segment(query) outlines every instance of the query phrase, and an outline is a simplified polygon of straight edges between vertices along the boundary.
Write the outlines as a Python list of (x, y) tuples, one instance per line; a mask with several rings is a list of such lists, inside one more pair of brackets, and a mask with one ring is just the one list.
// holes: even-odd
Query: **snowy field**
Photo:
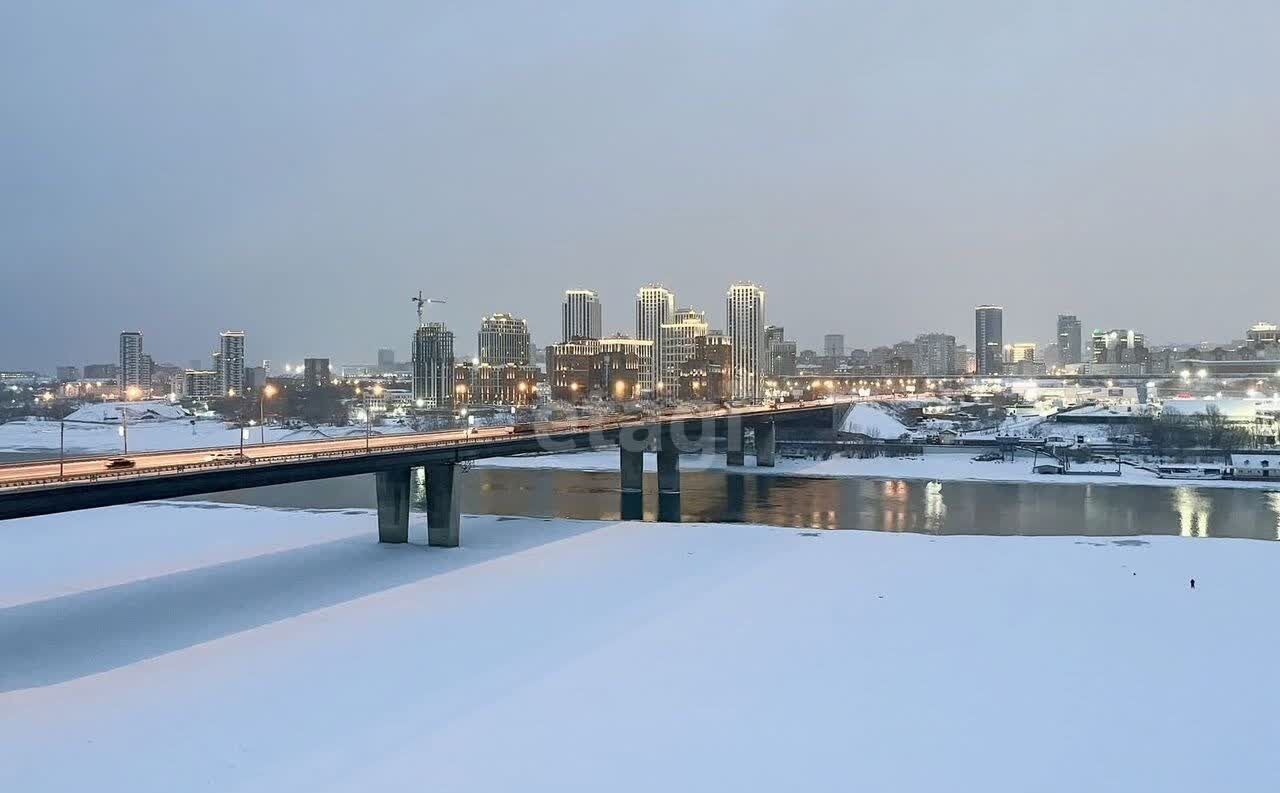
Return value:
[(1280, 544), (1234, 540), (945, 537), (690, 524), (598, 523), (467, 517), (460, 549), (376, 545), (373, 515), (359, 511), (321, 513), (189, 504), (123, 507), (0, 524), (0, 791), (591, 791), (726, 790), (1019, 791), (1262, 791), (1280, 785), (1280, 697), (1264, 666), (1278, 644), (1271, 623), (1280, 588)]
[[(1280, 482), (1216, 480), (1161, 479), (1151, 472), (1124, 465), (1121, 476), (1078, 474), (1066, 476), (1036, 474), (1032, 472), (1032, 455), (1021, 456), (1015, 461), (976, 462), (972, 458), (985, 449), (968, 449), (961, 452), (930, 452), (921, 457), (885, 457), (861, 459), (836, 457), (826, 460), (777, 458), (774, 468), (756, 468), (754, 456), (747, 455), (744, 468), (728, 468), (724, 455), (707, 454), (681, 457), (681, 470), (732, 470), (764, 475), (914, 479), (933, 481), (1029, 482), (1041, 484), (1080, 485), (1144, 485), (1166, 487), (1213, 487), (1280, 490)], [(476, 461), (476, 467), (513, 468), (537, 468), (594, 471), (618, 471), (619, 465), (618, 450), (608, 449), (582, 452), (495, 458)], [(646, 454), (645, 471), (656, 471), (656, 455)]]

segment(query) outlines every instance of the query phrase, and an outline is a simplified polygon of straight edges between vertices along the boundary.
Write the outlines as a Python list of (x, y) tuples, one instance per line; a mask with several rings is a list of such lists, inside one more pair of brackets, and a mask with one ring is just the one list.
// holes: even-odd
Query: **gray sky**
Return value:
[(631, 330), (634, 290), (659, 279), (722, 325), (728, 282), (754, 278), (769, 289), (768, 317), (809, 348), (826, 332), (845, 332), (850, 345), (873, 346), (938, 328), (972, 343), (974, 303), (1003, 303), (1007, 339), (1049, 340), (1056, 312), (1078, 313), (1086, 326), (1134, 326), (1158, 341), (1236, 338), (1255, 319), (1280, 319), (1276, 290), (1280, 193), (1280, 6), (1273, 2), (874, 3), (668, 2), (83, 3), (12, 0), (0, 5), (0, 130), (1, 366), (41, 368), (113, 359), (119, 329), (141, 328), (157, 361), (207, 357), (221, 328), (246, 329), (250, 358), (371, 360), (378, 345), (406, 353), (415, 315), (408, 297), (419, 288), (451, 302), (439, 311), (469, 353), (480, 314), (507, 309), (527, 316), (540, 345), (559, 335), (559, 292), (572, 285), (601, 291), (607, 330)]

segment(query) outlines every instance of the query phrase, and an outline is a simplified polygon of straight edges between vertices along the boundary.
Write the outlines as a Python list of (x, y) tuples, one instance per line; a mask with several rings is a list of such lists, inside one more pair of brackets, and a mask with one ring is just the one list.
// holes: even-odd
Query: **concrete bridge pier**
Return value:
[(457, 464), (450, 462), (426, 464), (427, 511), (428, 515), (428, 545), (440, 547), (458, 547), (460, 540), (460, 492), (456, 486), (457, 474)]
[(776, 443), (776, 426), (774, 422), (770, 421), (757, 424), (755, 428), (754, 435), (756, 454), (756, 464), (760, 467), (774, 467), (775, 463)]
[(726, 423), (726, 461), (728, 466), (743, 466), (745, 462), (745, 452), (744, 427), (741, 419), (737, 417), (730, 417)]
[(659, 432), (657, 458), (658, 486), (659, 493), (678, 493), (680, 489), (679, 450), (674, 438), (669, 431)]
[(623, 493), (641, 493), (643, 489), (643, 451), (629, 449), (624, 444), (620, 449), (620, 486)]
[(411, 483), (411, 468), (405, 467), (384, 471), (379, 471), (375, 473), (379, 543), (404, 543), (408, 541)]

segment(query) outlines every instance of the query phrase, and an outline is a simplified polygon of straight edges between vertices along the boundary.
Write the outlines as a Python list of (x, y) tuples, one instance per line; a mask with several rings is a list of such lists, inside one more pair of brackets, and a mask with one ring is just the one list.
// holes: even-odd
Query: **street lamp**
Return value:
[(265, 444), (265, 401), (277, 393), (276, 387), (271, 384), (267, 384), (263, 389), (259, 399), (260, 411), (260, 444)]
[(126, 404), (120, 408), (122, 419), (122, 425), (121, 432), (123, 439), (123, 454), (128, 455), (128, 416), (127, 403), (141, 394), (140, 389), (136, 386), (128, 386), (125, 391), (125, 400)]
[(369, 393), (371, 390), (374, 396), (380, 396), (383, 390), (381, 384), (375, 384), (372, 389), (366, 389), (364, 396), (366, 419), (366, 453), (370, 453), (371, 425), (371, 410), (369, 398)]

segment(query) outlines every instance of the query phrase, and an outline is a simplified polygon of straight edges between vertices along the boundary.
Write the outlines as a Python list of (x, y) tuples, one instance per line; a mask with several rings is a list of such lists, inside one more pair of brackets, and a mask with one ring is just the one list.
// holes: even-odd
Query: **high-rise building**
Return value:
[(56, 379), (61, 382), (72, 382), (80, 379), (80, 369), (76, 366), (58, 366), (56, 369)]
[(671, 396), (690, 397), (690, 394), (679, 393), (679, 379), (682, 366), (695, 355), (696, 339), (706, 335), (709, 329), (703, 313), (687, 308), (675, 311), (675, 320), (662, 325), (660, 334), (661, 340), (658, 356), (659, 362), (659, 379), (654, 391), (660, 396)]
[(1081, 323), (1075, 315), (1059, 314), (1057, 318), (1057, 349), (1059, 362), (1065, 364), (1076, 364), (1082, 362), (1082, 328)]
[(326, 387), (332, 383), (330, 363), (330, 358), (304, 358), (304, 386), (310, 389)]
[(90, 380), (118, 380), (119, 376), (119, 364), (89, 364), (84, 367), (84, 378)]
[(845, 338), (843, 334), (825, 334), (823, 342), (823, 356), (829, 358), (839, 358), (844, 356), (845, 352)]
[(378, 369), (383, 372), (394, 370), (396, 362), (394, 350), (389, 348), (379, 348), (377, 356)]
[(913, 361), (913, 370), (915, 374), (930, 377), (941, 377), (955, 374), (956, 341), (954, 336), (945, 333), (933, 332), (916, 336), (914, 344), (915, 354)]
[(527, 367), (531, 362), (531, 349), (530, 336), (526, 320), (507, 313), (498, 313), (482, 318), (478, 338), (477, 353), (480, 363), (495, 366), (510, 364)]
[(139, 385), (144, 394), (150, 394), (153, 389), (153, 378), (156, 368), (153, 358), (150, 354), (143, 353), (140, 360), (139, 373), (140, 380)]
[(635, 304), (635, 338), (651, 341), (656, 359), (647, 376), (642, 377), (640, 389), (641, 395), (653, 395), (656, 391), (656, 383), (665, 367), (662, 357), (662, 326), (673, 322), (675, 310), (673, 293), (661, 285), (653, 284), (642, 287), (638, 292)]
[(416, 329), (412, 342), (412, 390), (415, 401), (426, 407), (445, 408), (452, 406), (454, 393), (454, 335), (442, 322), (427, 322)]
[(1002, 325), (1003, 317), (1003, 307), (988, 305), (980, 305), (975, 308), (975, 339), (976, 373), (981, 376), (997, 376), (1002, 373), (1003, 365), (1002, 359), (1003, 337)]
[(601, 303), (596, 292), (582, 289), (572, 289), (565, 292), (562, 307), (562, 341), (566, 342), (575, 338), (584, 338), (599, 339), (602, 335)]
[(143, 389), (143, 334), (139, 331), (124, 331), (119, 334), (118, 383), (122, 394), (127, 392), (129, 388)]
[(241, 331), (225, 331), (220, 334), (220, 344), (216, 362), (219, 375), (219, 389), (222, 395), (231, 396), (243, 396), (245, 391), (245, 333)]
[(766, 325), (764, 329), (763, 343), (763, 347), (765, 354), (763, 366), (763, 373), (767, 376), (774, 376), (772, 352), (774, 344), (783, 342), (785, 338), (785, 331), (783, 326), (771, 325)]
[(741, 282), (730, 285), (726, 300), (726, 329), (732, 351), (731, 387), (733, 399), (758, 400), (762, 395), (765, 351), (763, 347), (765, 319), (765, 290), (754, 283)]

